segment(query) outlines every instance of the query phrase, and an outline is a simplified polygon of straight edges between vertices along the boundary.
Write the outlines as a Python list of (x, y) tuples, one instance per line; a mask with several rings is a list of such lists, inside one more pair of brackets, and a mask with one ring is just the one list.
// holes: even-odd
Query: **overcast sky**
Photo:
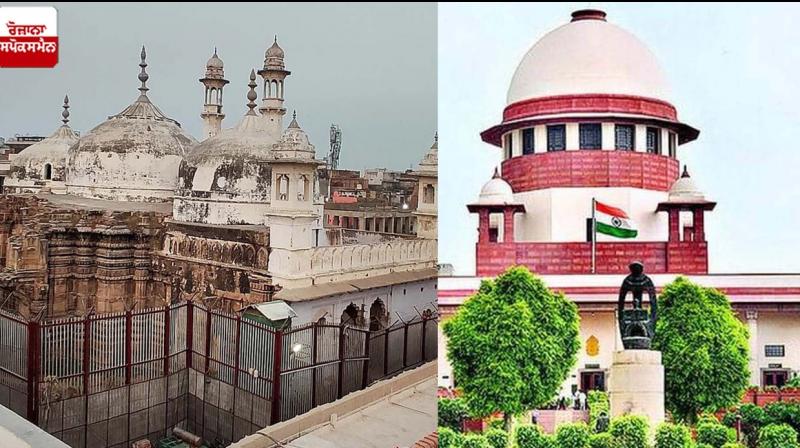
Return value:
[(609, 20), (638, 36), (658, 57), (672, 86), (672, 96), (681, 120), (702, 130), (698, 141), (679, 147), (679, 160), (687, 164), (698, 185), (719, 205), (707, 217), (711, 272), (800, 272), (800, 189), (797, 182), (800, 177), (800, 83), (797, 78), (800, 67), (800, 6), (771, 4), (627, 4), (582, 2), (559, 4), (440, 5), (439, 24), (440, 200), (440, 261), (455, 264), (457, 274), (474, 274), (477, 217), (469, 215), (464, 204), (475, 200), (483, 183), (489, 179), (501, 156), (498, 148), (482, 143), (478, 133), (500, 121), (509, 82), (522, 56), (545, 33), (569, 21), (571, 11), (589, 6), (607, 10)]
[(0, 136), (8, 138), (18, 134), (49, 135), (60, 125), (61, 106), (65, 92), (70, 95), (72, 128), (85, 132), (133, 102), (137, 96), (140, 46), (147, 45), (150, 99), (195, 137), (200, 137), (203, 87), (198, 81), (215, 46), (225, 65), (225, 77), (231, 82), (224, 90), (225, 127), (232, 127), (245, 113), (250, 69), (263, 67), (264, 53), (276, 35), (285, 52), (287, 69), (292, 72), (285, 83), (287, 126), (293, 109), (298, 110), (298, 121), (309, 134), (320, 158), (328, 153), (330, 123), (339, 124), (343, 134), (340, 168), (388, 167), (400, 171), (416, 165), (431, 145), (436, 127), (436, 38), (436, 4), (391, 5), (355, 4), (239, 4), (221, 3), (161, 4), (142, 3), (111, 5), (57, 3), (61, 61), (55, 69), (0, 69)]

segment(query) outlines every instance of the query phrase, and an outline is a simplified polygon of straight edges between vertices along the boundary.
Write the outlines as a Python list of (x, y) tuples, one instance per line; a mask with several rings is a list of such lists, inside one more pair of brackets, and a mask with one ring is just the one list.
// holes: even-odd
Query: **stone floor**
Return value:
[(378, 448), (409, 447), (436, 429), (437, 406), (436, 395), (436, 379), (432, 378), (415, 387), (401, 392), (345, 418), (336, 422), (335, 427), (329, 424), (288, 443), (286, 447), (299, 448)]

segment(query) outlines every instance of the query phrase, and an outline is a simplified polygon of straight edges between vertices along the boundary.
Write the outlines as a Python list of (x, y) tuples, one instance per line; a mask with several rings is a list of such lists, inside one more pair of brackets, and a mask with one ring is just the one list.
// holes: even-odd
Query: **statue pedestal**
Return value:
[(663, 422), (665, 417), (664, 402), (664, 370), (661, 361), (661, 353), (657, 351), (645, 350), (623, 350), (614, 353), (607, 383), (610, 406), (610, 418), (628, 414), (639, 415), (647, 418), (651, 428)]

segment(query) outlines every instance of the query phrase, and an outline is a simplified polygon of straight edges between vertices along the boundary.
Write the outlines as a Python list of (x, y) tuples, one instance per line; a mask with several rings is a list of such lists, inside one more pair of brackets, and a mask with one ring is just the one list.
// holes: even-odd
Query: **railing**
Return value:
[[(109, 446), (146, 437), (163, 436), (173, 426), (181, 423), (203, 436), (226, 444), (263, 426), (284, 421), (383, 379), (436, 358), (436, 316), (420, 318), (377, 331), (317, 323), (282, 330), (236, 315), (212, 310), (191, 301), (158, 308), (31, 323), (14, 314), (0, 311), (0, 388), (9, 388), (9, 402), (2, 403), (74, 446)], [(240, 424), (236, 430), (229, 424), (235, 414)]]

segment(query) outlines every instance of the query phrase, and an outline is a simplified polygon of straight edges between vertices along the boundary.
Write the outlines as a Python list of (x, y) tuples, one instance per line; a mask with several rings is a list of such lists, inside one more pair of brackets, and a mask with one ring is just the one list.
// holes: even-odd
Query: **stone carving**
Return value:
[[(641, 262), (635, 261), (629, 265), (630, 273), (624, 280), (620, 288), (618, 303), (618, 319), (623, 345), (626, 350), (648, 350), (654, 335), (655, 326), (657, 319), (657, 299), (654, 285), (652, 281), (644, 272), (644, 266)], [(649, 313), (642, 305), (642, 296), (645, 291), (648, 295), (650, 308)], [(633, 309), (625, 309), (625, 302), (629, 291), (633, 297)]]

